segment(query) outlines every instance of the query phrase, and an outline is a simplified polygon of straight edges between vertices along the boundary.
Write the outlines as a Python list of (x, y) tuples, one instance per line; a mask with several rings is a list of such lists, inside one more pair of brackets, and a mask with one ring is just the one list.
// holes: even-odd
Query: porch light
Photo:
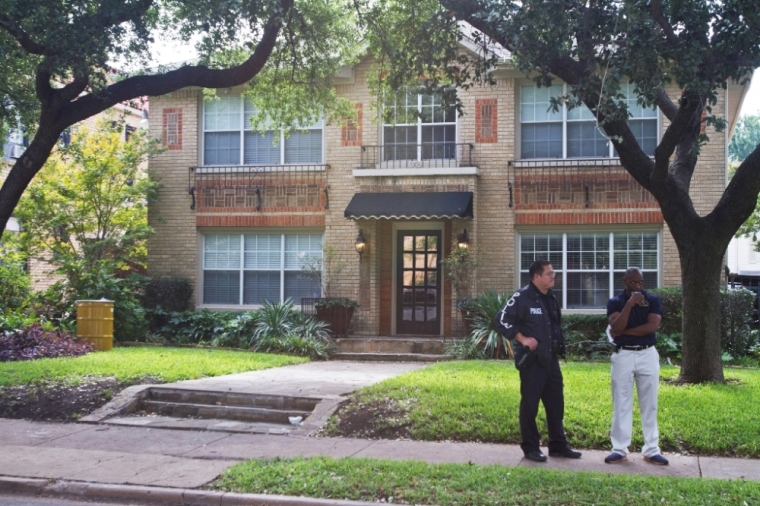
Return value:
[(367, 245), (362, 233), (363, 232), (360, 228), (355, 242), (355, 247), (358, 254), (361, 255), (366, 251)]
[(464, 229), (462, 233), (457, 236), (457, 243), (459, 248), (461, 249), (465, 249), (469, 248), (469, 240), (467, 232), (467, 229)]

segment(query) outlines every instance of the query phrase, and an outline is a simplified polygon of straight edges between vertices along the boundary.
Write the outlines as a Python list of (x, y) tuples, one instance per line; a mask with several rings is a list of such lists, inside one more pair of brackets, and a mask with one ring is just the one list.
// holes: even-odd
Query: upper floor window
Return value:
[(406, 92), (393, 103), (387, 105), (393, 122), (384, 124), (383, 132), (384, 160), (415, 160), (456, 159), (456, 111), (453, 105), (445, 107), (443, 97), (439, 94), (419, 94), (415, 92)]
[(249, 100), (239, 97), (222, 97), (204, 102), (203, 125), (203, 165), (263, 165), (286, 164), (323, 164), (323, 124), (321, 120), (311, 125), (300, 128), (286, 137), (281, 131), (272, 129), (262, 134), (253, 131), (250, 125), (250, 118), (257, 112)]
[[(617, 156), (613, 146), (603, 134), (590, 110), (585, 105), (568, 110), (565, 106), (555, 112), (550, 110), (550, 98), (562, 95), (566, 92), (564, 85), (556, 85), (540, 88), (535, 85), (521, 86), (520, 95), (521, 148), (522, 159), (539, 158), (584, 158)], [(629, 125), (638, 143), (647, 155), (653, 156), (657, 143), (658, 120), (656, 108), (644, 108), (637, 103), (637, 98), (630, 83), (621, 83), (621, 93), (625, 95), (630, 116)]]

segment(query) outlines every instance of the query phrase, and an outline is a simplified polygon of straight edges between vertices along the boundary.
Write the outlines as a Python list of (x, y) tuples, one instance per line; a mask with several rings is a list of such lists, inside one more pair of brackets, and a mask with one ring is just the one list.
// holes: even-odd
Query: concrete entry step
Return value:
[(357, 361), (378, 362), (435, 362), (451, 360), (452, 356), (441, 354), (423, 354), (401, 353), (352, 353), (337, 353), (334, 357), (335, 360)]
[(401, 337), (367, 336), (351, 336), (353, 337), (335, 339), (338, 354), (349, 353), (366, 353), (422, 355), (444, 355), (444, 344), (451, 341), (447, 339), (439, 337), (421, 337), (405, 336)]
[(273, 395), (187, 390), (180, 389), (150, 388), (136, 406), (135, 412), (155, 413), (162, 416), (177, 417), (187, 417), (209, 419), (225, 419), (249, 422), (261, 422), (288, 425), (290, 417), (300, 417), (306, 419), (320, 400), (301, 397), (292, 397)]
[(305, 397), (295, 397), (279, 395), (272, 395), (253, 393), (241, 393), (198, 390), (177, 389), (162, 387), (151, 387), (144, 400), (168, 403), (176, 403), (252, 407), (282, 410), (289, 410), (312, 411), (320, 399)]
[(140, 404), (139, 409), (144, 412), (174, 417), (188, 417), (210, 419), (225, 419), (249, 422), (262, 422), (282, 424), (289, 424), (289, 417), (300, 417), (304, 419), (309, 415), (311, 411), (282, 410), (233, 406), (162, 402), (145, 400)]

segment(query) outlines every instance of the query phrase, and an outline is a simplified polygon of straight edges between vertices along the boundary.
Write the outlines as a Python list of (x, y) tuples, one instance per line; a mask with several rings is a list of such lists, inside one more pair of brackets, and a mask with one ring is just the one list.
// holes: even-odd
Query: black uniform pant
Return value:
[(557, 355), (553, 355), (551, 362), (548, 367), (536, 362), (525, 370), (520, 371), (521, 387), (521, 398), (519, 418), (522, 440), (521, 447), (525, 453), (540, 450), (540, 436), (536, 422), (539, 404), (539, 400), (543, 403), (546, 413), (549, 436), (549, 450), (563, 450), (567, 445), (563, 424), (564, 410), (563, 380)]

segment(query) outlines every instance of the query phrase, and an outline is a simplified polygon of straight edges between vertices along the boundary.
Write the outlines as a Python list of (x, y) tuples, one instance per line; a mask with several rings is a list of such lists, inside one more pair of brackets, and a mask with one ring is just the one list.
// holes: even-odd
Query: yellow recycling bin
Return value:
[(96, 350), (107, 351), (112, 350), (113, 346), (113, 319), (114, 305), (113, 301), (104, 299), (100, 300), (82, 300), (76, 301), (77, 313), (77, 336), (90, 343), (94, 346)]

